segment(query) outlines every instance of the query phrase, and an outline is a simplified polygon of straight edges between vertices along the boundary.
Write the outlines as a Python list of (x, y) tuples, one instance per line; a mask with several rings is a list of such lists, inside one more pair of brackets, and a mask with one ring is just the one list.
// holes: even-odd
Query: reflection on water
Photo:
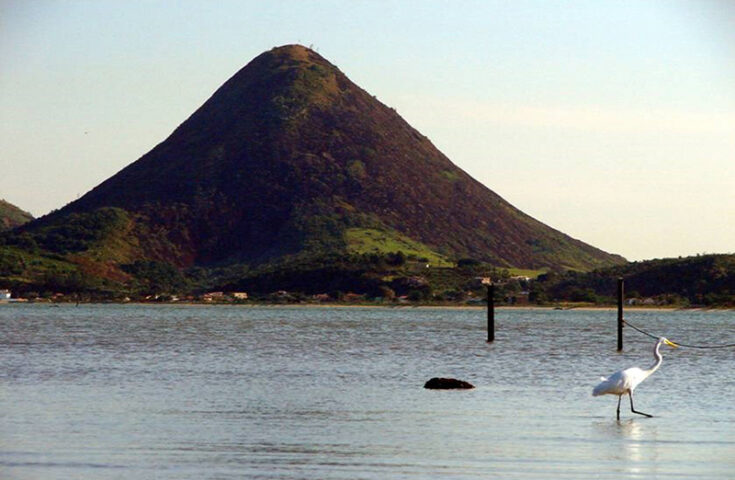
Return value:
[(596, 438), (605, 439), (603, 447), (605, 450), (603, 456), (615, 461), (620, 472), (634, 478), (644, 474), (658, 473), (657, 466), (659, 462), (658, 453), (658, 436), (657, 425), (651, 419), (641, 418), (629, 418), (631, 419), (608, 421), (597, 421), (593, 423)]
[[(654, 473), (658, 473), (656, 467), (658, 461), (657, 446), (657, 434), (655, 425), (645, 429), (641, 426), (641, 422), (634, 419), (630, 419), (622, 423), (620, 431), (623, 438), (622, 444), (624, 455), (624, 464), (628, 465), (627, 473), (631, 474)], [(645, 460), (647, 465), (642, 465)]]
[[(0, 477), (13, 479), (212, 478), (424, 478), (435, 475), (456, 478), (649, 478), (663, 475), (705, 479), (733, 478), (735, 438), (735, 385), (729, 375), (735, 365), (734, 352), (679, 350), (665, 354), (663, 367), (636, 390), (636, 407), (655, 416), (615, 419), (615, 396), (591, 397), (591, 390), (600, 376), (627, 366), (651, 364), (651, 340), (629, 336), (624, 354), (615, 352), (614, 313), (574, 311), (504, 311), (496, 313), (496, 343), (485, 344), (484, 315), (481, 310), (93, 306), (51, 308), (28, 305), (0, 307)], [(641, 313), (636, 323), (675, 339), (695, 339), (702, 343), (733, 330), (731, 313)], [(432, 376), (455, 376), (478, 386), (470, 391), (428, 391), (421, 387)]]

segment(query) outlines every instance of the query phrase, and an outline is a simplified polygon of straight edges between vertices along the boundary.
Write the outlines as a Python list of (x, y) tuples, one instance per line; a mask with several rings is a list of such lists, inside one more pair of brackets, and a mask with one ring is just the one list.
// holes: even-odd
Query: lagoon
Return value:
[[(720, 479), (735, 478), (735, 349), (663, 349), (664, 365), (635, 391), (636, 408), (654, 415), (651, 419), (632, 414), (624, 398), (619, 422), (615, 418), (616, 397), (590, 395), (599, 378), (623, 367), (651, 365), (653, 340), (626, 328), (625, 351), (616, 353), (615, 311), (503, 310), (496, 312), (496, 342), (487, 345), (484, 311), (477, 309), (390, 308), (326, 308), (154, 305), (64, 305), (18, 304), (0, 306), (0, 477), (6, 479), (207, 479), (264, 478), (288, 479), (553, 478), (681, 478)], [(675, 341), (696, 344), (735, 343), (735, 314), (731, 311), (639, 311), (626, 314), (630, 322)], [(477, 388), (466, 391), (430, 391), (422, 385), (433, 376), (451, 376), (472, 382)]]

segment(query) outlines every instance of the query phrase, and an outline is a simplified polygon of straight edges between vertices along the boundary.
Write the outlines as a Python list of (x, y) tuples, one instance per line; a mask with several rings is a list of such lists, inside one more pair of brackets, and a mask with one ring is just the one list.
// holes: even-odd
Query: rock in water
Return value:
[(470, 389), (475, 388), (473, 385), (465, 381), (452, 378), (442, 378), (434, 377), (425, 383), (424, 388), (429, 389)]

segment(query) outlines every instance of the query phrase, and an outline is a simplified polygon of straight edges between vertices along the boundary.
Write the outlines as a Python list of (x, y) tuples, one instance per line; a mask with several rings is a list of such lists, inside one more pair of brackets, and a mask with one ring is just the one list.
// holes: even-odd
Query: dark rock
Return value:
[(442, 378), (434, 377), (425, 383), (424, 388), (429, 389), (470, 389), (475, 388), (473, 385), (465, 381), (452, 378)]

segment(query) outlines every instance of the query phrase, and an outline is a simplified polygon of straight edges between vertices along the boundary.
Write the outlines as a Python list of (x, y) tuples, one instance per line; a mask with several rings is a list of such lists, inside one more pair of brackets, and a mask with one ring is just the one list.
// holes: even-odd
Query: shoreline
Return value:
[[(45, 305), (51, 307), (90, 305), (100, 306), (107, 305), (122, 306), (126, 305), (135, 306), (168, 307), (172, 306), (195, 307), (220, 307), (224, 306), (250, 308), (284, 308), (295, 309), (304, 308), (367, 309), (371, 308), (388, 309), (462, 310), (475, 311), (486, 311), (487, 307), (483, 305), (454, 305), (408, 304), (366, 304), (356, 303), (352, 304), (330, 303), (266, 303), (250, 302), (244, 303), (208, 302), (66, 302), (31, 301), (6, 301), (0, 303), (0, 308), (5, 305)], [(592, 305), (563, 305), (546, 306), (538, 305), (528, 305), (518, 306), (502, 305), (494, 307), (495, 311), (604, 311), (617, 312), (617, 306), (613, 305), (596, 306)], [(707, 312), (735, 311), (735, 307), (709, 307), (651, 306), (647, 307), (637, 306), (627, 306), (622, 310), (630, 312), (666, 312), (685, 311), (694, 312), (698, 311)]]

